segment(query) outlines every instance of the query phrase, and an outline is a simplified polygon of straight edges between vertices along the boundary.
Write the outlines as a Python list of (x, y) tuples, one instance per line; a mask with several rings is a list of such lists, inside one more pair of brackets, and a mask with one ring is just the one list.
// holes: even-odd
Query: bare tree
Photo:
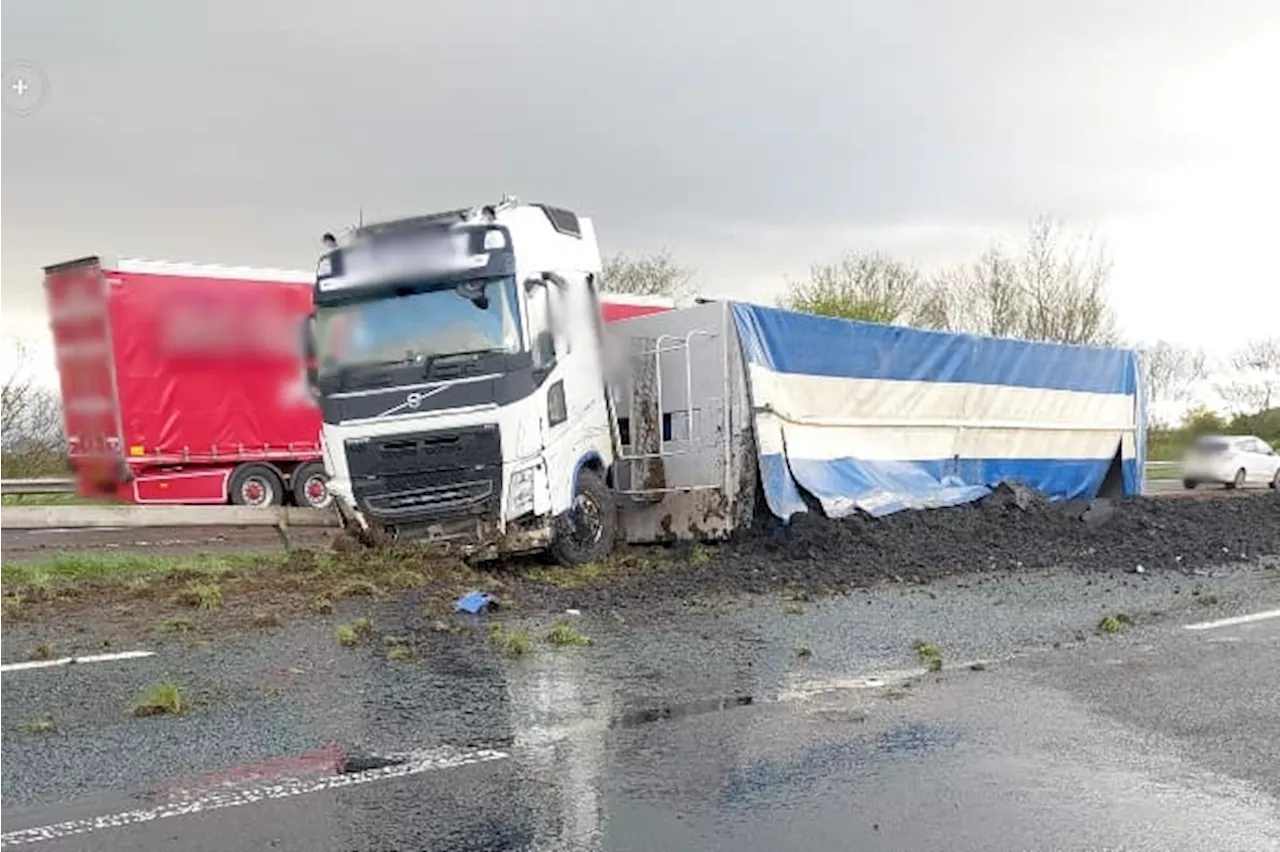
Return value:
[(16, 341), (12, 344), (14, 351), (14, 365), (4, 379), (3, 385), (0, 389), (0, 430), (7, 440), (22, 421), (29, 407), (34, 386), (30, 370), (31, 353), (29, 347), (23, 341)]
[(1195, 350), (1164, 341), (1158, 341), (1153, 344), (1139, 347), (1143, 377), (1149, 401), (1155, 405), (1176, 402), (1185, 402), (1190, 399), (1196, 383), (1205, 379), (1207, 375), (1205, 353), (1201, 350)]
[(1026, 338), (1077, 344), (1111, 344), (1117, 339), (1115, 324), (1107, 293), (1112, 265), (1104, 247), (1090, 234), (1076, 235), (1070, 233), (1060, 224), (1045, 217), (1032, 222), (1024, 255), (1019, 265), (1022, 289), (1028, 302), (1023, 322), (1023, 334)]
[(1091, 234), (1076, 234), (1054, 220), (1039, 217), (1031, 222), (1025, 244), (1011, 249), (998, 242), (990, 246), (976, 261), (947, 270), (936, 277), (932, 287), (945, 293), (948, 315), (944, 327), (976, 333), (1073, 344), (1110, 345), (1117, 341), (1115, 322), (1107, 291), (1112, 267), (1104, 248)]
[(59, 395), (55, 390), (40, 386), (35, 380), (32, 370), (32, 350), (23, 341), (14, 342), (15, 359), (13, 367), (5, 377), (0, 393), (0, 433), (3, 446), (3, 466), (5, 474), (15, 476), (34, 476), (62, 469), (65, 456), (65, 442), (62, 413)]
[(1229, 360), (1229, 365), (1234, 375), (1231, 380), (1218, 384), (1215, 388), (1236, 414), (1250, 414), (1268, 410), (1280, 404), (1280, 337), (1250, 341), (1234, 353)]
[(808, 281), (790, 282), (788, 293), (780, 301), (781, 306), (792, 310), (869, 322), (911, 324), (926, 305), (932, 315), (945, 310), (945, 304), (929, 300), (931, 294), (917, 269), (879, 253), (867, 254), (849, 252), (837, 262), (812, 266)]
[(601, 279), (601, 290), (611, 292), (647, 296), (662, 296), (677, 297), (687, 295), (693, 272), (677, 263), (666, 251), (661, 251), (633, 258), (620, 253), (604, 258)]

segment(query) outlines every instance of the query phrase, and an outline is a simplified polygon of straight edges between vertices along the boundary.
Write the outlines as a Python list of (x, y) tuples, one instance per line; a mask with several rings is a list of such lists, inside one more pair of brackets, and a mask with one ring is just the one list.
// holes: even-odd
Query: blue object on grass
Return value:
[(454, 612), (466, 612), (472, 614), (476, 614), (487, 608), (493, 601), (492, 597), (486, 593), (479, 591), (471, 591), (458, 599), (455, 603)]

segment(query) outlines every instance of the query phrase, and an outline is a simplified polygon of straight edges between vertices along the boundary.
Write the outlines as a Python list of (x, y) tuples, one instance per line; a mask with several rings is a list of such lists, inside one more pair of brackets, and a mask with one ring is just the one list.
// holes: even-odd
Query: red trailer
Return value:
[[(314, 273), (132, 260), (113, 262), (94, 256), (46, 267), (45, 288), (59, 372), (70, 458), (82, 496), (107, 496), (142, 504), (326, 505), (329, 501), (319, 441), (320, 415), (307, 388), (301, 343), (302, 320), (310, 313)], [(669, 299), (605, 294), (600, 298), (606, 323), (672, 308)]]
[(59, 371), (70, 457), (82, 495), (111, 495), (134, 503), (278, 505), (284, 501), (320, 507), (329, 501), (319, 443), (319, 412), (306, 389), (300, 334), (303, 319), (311, 312), (312, 273), (138, 261), (110, 262), (90, 257), (45, 268), (45, 287)]

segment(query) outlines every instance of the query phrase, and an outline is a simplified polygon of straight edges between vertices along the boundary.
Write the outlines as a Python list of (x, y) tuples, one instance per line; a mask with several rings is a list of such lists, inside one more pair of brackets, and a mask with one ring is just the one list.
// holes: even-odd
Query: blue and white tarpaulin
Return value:
[(806, 509), (799, 490), (810, 492), (830, 518), (844, 517), (858, 510), (877, 517), (903, 510), (955, 505), (979, 499), (1002, 482), (1026, 484), (1053, 500), (1095, 497), (1119, 452), (1125, 494), (1141, 493), (1145, 447), (1144, 402), (1137, 354), (1130, 351), (1032, 342), (920, 330), (843, 320), (735, 303), (733, 313), (746, 365), (755, 422), (762, 485), (770, 510), (785, 521)]

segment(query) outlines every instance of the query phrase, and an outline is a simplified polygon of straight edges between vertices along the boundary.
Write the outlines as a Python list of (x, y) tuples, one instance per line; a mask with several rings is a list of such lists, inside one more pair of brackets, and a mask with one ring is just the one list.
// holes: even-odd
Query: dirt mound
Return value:
[(877, 520), (861, 516), (834, 522), (813, 511), (795, 518), (784, 535), (757, 533), (734, 547), (741, 558), (756, 554), (790, 565), (821, 563), (847, 568), (852, 574), (927, 578), (982, 569), (1070, 566), (1086, 569), (1189, 569), (1280, 554), (1280, 496), (1273, 493), (1214, 499), (1141, 499), (1048, 504), (1025, 493), (1003, 488), (985, 500), (955, 508), (905, 512)]

